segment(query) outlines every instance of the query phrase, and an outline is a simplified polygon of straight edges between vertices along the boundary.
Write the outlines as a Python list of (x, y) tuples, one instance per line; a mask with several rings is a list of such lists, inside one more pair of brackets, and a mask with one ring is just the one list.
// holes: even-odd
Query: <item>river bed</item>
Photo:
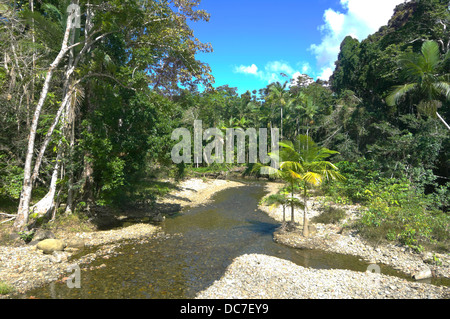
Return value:
[[(209, 203), (194, 208), (186, 209), (178, 214), (166, 219), (161, 226), (166, 235), (157, 237), (142, 244), (124, 244), (117, 250), (117, 254), (107, 259), (94, 260), (88, 271), (81, 271), (80, 288), (69, 288), (66, 283), (55, 282), (40, 288), (29, 291), (26, 295), (38, 298), (68, 298), (72, 299), (105, 298), (137, 299), (142, 298), (162, 299), (169, 298), (193, 298), (221, 277), (235, 258), (245, 254), (262, 254), (277, 257), (291, 261), (300, 266), (321, 269), (346, 269), (364, 272), (370, 265), (354, 256), (337, 254), (315, 250), (301, 250), (278, 244), (273, 241), (273, 232), (280, 224), (258, 209), (258, 202), (266, 194), (262, 183), (251, 182), (243, 187), (226, 189), (216, 194)], [(381, 273), (409, 279), (407, 276), (381, 264)]]

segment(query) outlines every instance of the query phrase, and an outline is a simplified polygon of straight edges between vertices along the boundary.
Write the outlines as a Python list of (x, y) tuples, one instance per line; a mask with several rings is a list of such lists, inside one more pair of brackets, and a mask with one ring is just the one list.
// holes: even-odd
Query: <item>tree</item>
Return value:
[(268, 100), (270, 100), (273, 105), (276, 106), (280, 107), (280, 113), (281, 117), (280, 122), (280, 135), (282, 139), (283, 137), (283, 110), (286, 105), (288, 102), (289, 97), (289, 93), (286, 89), (288, 82), (285, 82), (283, 85), (279, 82), (275, 82), (269, 86), (269, 93)]
[[(285, 211), (287, 206), (299, 208), (303, 208), (304, 204), (298, 199), (289, 195), (289, 192), (286, 190), (282, 190), (276, 194), (273, 194), (267, 197), (263, 198), (262, 203), (271, 207), (282, 206), (283, 212), (282, 229), (286, 229), (286, 222)], [(294, 226), (293, 213), (291, 216), (291, 225)]]
[(439, 45), (433, 41), (427, 41), (422, 44), (421, 54), (412, 53), (406, 54), (398, 61), (405, 78), (408, 82), (404, 85), (396, 86), (386, 99), (386, 103), (390, 106), (398, 105), (402, 102), (406, 95), (412, 95), (412, 99), (419, 102), (417, 105), (418, 112), (429, 115), (438, 117), (450, 131), (450, 127), (437, 111), (442, 104), (438, 99), (443, 96), (447, 101), (450, 101), (450, 74), (447, 74), (439, 76), (437, 72), (439, 67), (444, 61), (440, 59)]
[(286, 221), (285, 214), (285, 209), (288, 203), (288, 193), (284, 192), (278, 192), (280, 193), (270, 195), (270, 196), (263, 198), (262, 203), (266, 205), (270, 205), (271, 207), (280, 206), (281, 204), (283, 211), (283, 217), (282, 226), (284, 229)]
[(70, 33), (72, 29), (73, 23), (72, 17), (70, 15), (67, 20), (67, 21), (61, 48), (55, 59), (51, 64), (48, 69), (38, 102), (35, 109), (28, 139), (28, 146), (25, 163), (24, 172), (24, 180), (20, 200), (17, 217), (14, 224), (14, 228), (19, 231), (25, 229), (29, 214), (29, 206), (32, 194), (32, 190), (33, 188), (31, 179), (32, 169), (32, 163), (34, 152), (34, 147), (39, 120), (42, 108), (47, 97), (54, 72), (66, 54), (70, 49), (69, 44), (68, 46)]
[[(295, 203), (294, 194), (294, 185), (302, 185), (303, 191), (302, 197), (304, 201), (302, 206), (304, 210), (303, 227), (303, 234), (306, 238), (309, 234), (308, 231), (307, 208), (308, 188), (320, 186), (324, 180), (342, 180), (345, 178), (338, 172), (338, 168), (330, 162), (324, 160), (331, 156), (339, 153), (319, 146), (313, 141), (311, 137), (304, 135), (298, 135), (294, 142), (287, 141), (278, 143), (282, 148), (279, 153), (279, 158), (280, 168), (276, 169), (272, 167), (259, 165), (255, 166), (254, 170), (260, 170), (264, 168), (263, 172), (272, 177), (282, 178), (290, 187), (291, 195), (290, 201), (291, 207), (291, 222), (294, 223), (294, 207)], [(276, 156), (272, 153), (271, 156)]]
[(311, 137), (304, 135), (298, 135), (294, 143), (290, 142), (280, 143), (281, 148), (280, 156), (285, 166), (290, 168), (297, 177), (299, 183), (301, 183), (303, 188), (304, 209), (303, 234), (306, 238), (309, 235), (307, 213), (308, 207), (307, 203), (308, 193), (308, 188), (320, 186), (324, 180), (341, 180), (345, 178), (338, 172), (338, 168), (331, 162), (324, 160), (334, 155), (339, 153), (319, 146), (313, 141)]
[(336, 65), (336, 69), (332, 76), (330, 80), (332, 84), (333, 89), (338, 93), (346, 89), (352, 89), (359, 86), (357, 75), (358, 76), (359, 69), (360, 65), (360, 60), (359, 55), (361, 50), (359, 41), (348, 35), (341, 43), (340, 51)]
[[(140, 100), (134, 106), (150, 105), (148, 90), (149, 85), (156, 91), (169, 95), (179, 90), (180, 85), (191, 87), (202, 84), (208, 87), (213, 80), (206, 65), (195, 59), (197, 51), (209, 52), (211, 48), (194, 37), (193, 32), (186, 23), (187, 19), (195, 20), (208, 20), (209, 16), (205, 11), (195, 9), (199, 2), (193, 0), (151, 1), (114, 1), (104, 2), (84, 0), (71, 0), (58, 3), (43, 1), (32, 12), (22, 9), (24, 21), (31, 21), (36, 40), (42, 47), (48, 47), (53, 60), (49, 66), (40, 61), (45, 72), (45, 77), (29, 128), (28, 146), (25, 158), (23, 185), (15, 226), (15, 230), (23, 230), (27, 224), (34, 183), (38, 177), (44, 157), (50, 157), (50, 163), (56, 156), (47, 151), (48, 146), (55, 142), (58, 159), (53, 166), (51, 188), (45, 198), (45, 203), (53, 202), (56, 187), (67, 188), (67, 211), (72, 212), (78, 163), (74, 163), (75, 139), (82, 140), (80, 125), (75, 124), (89, 123), (96, 107), (103, 103), (118, 104), (124, 109), (123, 103)], [(127, 167), (137, 167), (148, 148), (147, 144), (137, 152), (117, 152), (119, 159), (110, 162), (118, 176), (123, 176)], [(140, 133), (130, 129), (129, 140), (138, 139), (139, 143), (122, 143), (139, 149), (143, 134), (146, 129), (136, 123), (127, 123), (119, 111), (112, 127), (114, 132), (139, 127)], [(51, 110), (49, 115), (54, 120), (41, 140), (38, 130), (42, 123), (42, 116), (50, 96), (57, 107), (57, 111)], [(92, 100), (94, 81), (108, 89), (106, 97), (94, 106)], [(84, 180), (92, 181), (93, 169), (92, 161), (85, 161)], [(56, 83), (53, 74), (62, 74), (62, 83)], [(81, 18), (74, 16), (77, 8), (83, 13)], [(80, 18), (81, 25), (73, 25), (75, 18)], [(81, 97), (85, 91), (86, 103), (82, 105)], [(57, 184), (55, 179), (64, 180), (66, 176), (68, 180)], [(142, 95), (133, 99), (139, 90)], [(33, 55), (33, 65), (38, 56)], [(76, 103), (81, 111), (76, 113)], [(88, 124), (88, 131), (92, 129), (92, 125)], [(119, 157), (128, 156), (127, 161)], [(65, 174), (57, 175), (58, 170)], [(72, 7), (72, 12), (65, 12)], [(39, 147), (35, 142), (42, 142)], [(34, 161), (35, 153), (39, 154)]]

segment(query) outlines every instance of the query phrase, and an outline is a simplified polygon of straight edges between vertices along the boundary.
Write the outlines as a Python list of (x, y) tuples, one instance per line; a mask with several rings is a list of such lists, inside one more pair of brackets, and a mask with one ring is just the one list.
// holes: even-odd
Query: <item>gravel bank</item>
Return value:
[(208, 288), (197, 295), (196, 299), (429, 299), (446, 299), (450, 297), (450, 289), (445, 287), (437, 287), (429, 284), (410, 282), (394, 277), (369, 272), (363, 273), (346, 270), (320, 270), (301, 267), (289, 261), (264, 255), (253, 254), (238, 257), (227, 269), (223, 277)]
[[(129, 241), (143, 241), (162, 236), (168, 236), (161, 232), (161, 228), (153, 225), (139, 223), (131, 226), (104, 231), (82, 232), (77, 233), (61, 230), (56, 233), (57, 238), (67, 242), (75, 239), (82, 242), (89, 253), (83, 254), (77, 249), (66, 248), (63, 252), (56, 252), (51, 255), (44, 254), (33, 245), (0, 246), (0, 282), (12, 287), (14, 293), (22, 293), (39, 286), (58, 280), (63, 280), (69, 274), (67, 270), (70, 265), (77, 264), (84, 270), (89, 270), (89, 263), (98, 258), (108, 258), (116, 253), (117, 248), (123, 243)], [(245, 185), (237, 182), (221, 180), (191, 179), (179, 183), (177, 189), (160, 200), (161, 203), (178, 204), (181, 208), (199, 205), (207, 203), (216, 192), (232, 187), (237, 187)], [(8, 295), (0, 295), (0, 298), (8, 298)]]
[[(88, 264), (99, 257), (106, 258), (115, 254), (115, 250), (121, 246), (121, 242), (128, 240), (141, 240), (154, 238), (156, 236), (162, 236), (159, 232), (160, 228), (156, 226), (145, 224), (137, 224), (132, 226), (116, 230), (87, 233), (66, 234), (60, 237), (63, 241), (72, 240), (76, 238), (84, 242), (85, 248), (81, 248), (81, 254), (79, 249), (67, 248), (63, 251), (54, 252), (53, 254), (45, 254), (34, 245), (25, 245), (17, 247), (0, 246), (0, 281), (13, 288), (13, 293), (23, 293), (29, 290), (54, 281), (73, 273), (68, 271), (69, 266), (76, 264), (81, 267), (88, 267)], [(89, 253), (83, 254), (83, 249), (87, 249)], [(9, 295), (1, 296), (0, 294), (0, 298), (7, 298)], [(73, 256), (82, 255), (74, 259)]]
[[(344, 205), (340, 207), (346, 211), (346, 216), (338, 225), (330, 224), (322, 224), (318, 223), (314, 224), (317, 231), (315, 235), (306, 238), (302, 236), (303, 210), (295, 210), (295, 219), (298, 223), (297, 230), (292, 232), (278, 231), (274, 234), (274, 241), (293, 247), (304, 249), (320, 249), (326, 251), (357, 256), (366, 261), (373, 264), (382, 264), (387, 265), (408, 275), (412, 276), (418, 273), (431, 270), (435, 276), (450, 278), (450, 255), (431, 252), (417, 253), (406, 247), (398, 246), (390, 244), (380, 244), (375, 247), (366, 241), (354, 232), (342, 227), (345, 225), (350, 225), (359, 218), (359, 206)], [(308, 201), (308, 220), (322, 213), (320, 208), (323, 204), (320, 198), (314, 198)], [(258, 207), (267, 213), (271, 217), (280, 222), (282, 221), (282, 207), (272, 208), (265, 206)], [(268, 183), (266, 189), (270, 194), (276, 193), (282, 184), (272, 183)], [(286, 208), (286, 219), (290, 221), (290, 208)], [(440, 262), (439, 266), (433, 262), (434, 256), (438, 258)]]
[(194, 178), (182, 182), (178, 185), (177, 190), (171, 192), (158, 202), (165, 204), (179, 204), (182, 208), (195, 206), (208, 203), (214, 194), (225, 189), (244, 186), (245, 184), (233, 181), (216, 179), (200, 179)]

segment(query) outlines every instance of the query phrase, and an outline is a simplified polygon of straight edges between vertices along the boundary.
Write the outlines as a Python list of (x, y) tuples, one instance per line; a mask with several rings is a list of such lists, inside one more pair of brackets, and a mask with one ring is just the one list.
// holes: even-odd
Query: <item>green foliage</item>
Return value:
[[(346, 176), (348, 180), (337, 182), (331, 185), (324, 185), (323, 189), (336, 203), (338, 198), (347, 198), (354, 202), (358, 202), (364, 207), (359, 221), (356, 227), (362, 235), (369, 239), (377, 241), (382, 240), (394, 241), (410, 247), (418, 251), (422, 250), (424, 246), (439, 243), (444, 247), (448, 247), (449, 236), (448, 229), (450, 222), (450, 216), (441, 210), (443, 201), (448, 197), (448, 187), (439, 187), (439, 194), (433, 193), (425, 196), (423, 188), (405, 178), (387, 178), (377, 168), (379, 163), (369, 160), (360, 160), (356, 162), (342, 162), (337, 164), (341, 172)], [(438, 200), (439, 195), (442, 199)]]
[(6, 295), (14, 291), (14, 288), (10, 285), (0, 281), (0, 295)]
[(19, 237), (26, 243), (28, 243), (32, 240), (34, 235), (34, 231), (23, 231), (18, 233)]
[(19, 199), (22, 186), (23, 176), (23, 169), (14, 165), (9, 166), (5, 160), (7, 155), (0, 155), (0, 194), (6, 195), (8, 197), (15, 200)]
[[(361, 42), (350, 37), (344, 39), (330, 86), (319, 80), (309, 84), (307, 75), (296, 84), (273, 83), (260, 90), (239, 95), (236, 89), (226, 85), (212, 89), (209, 66), (195, 59), (198, 52), (211, 52), (210, 45), (199, 43), (185, 20), (208, 20), (209, 15), (202, 10), (196, 10), (196, 1), (149, 1), (143, 7), (140, 2), (114, 0), (94, 6), (93, 32), (103, 37), (81, 57), (70, 82), (81, 80), (73, 106), (74, 125), (72, 145), (67, 128), (61, 123), (56, 128), (44, 157), (37, 187), (48, 184), (58, 150), (64, 151), (63, 168), (65, 175), (58, 183), (64, 201), (68, 188), (75, 190), (75, 207), (82, 209), (92, 200), (104, 205), (147, 201), (151, 202), (170, 188), (163, 185), (144, 186), (146, 175), (168, 172), (171, 177), (182, 178), (191, 172), (214, 173), (232, 169), (232, 165), (206, 164), (194, 168), (183, 164), (173, 165), (170, 155), (173, 144), (171, 133), (175, 128), (184, 127), (191, 129), (195, 119), (202, 119), (204, 128), (283, 128), (283, 137), (293, 142), (283, 142), (280, 154), (282, 165), (277, 176), (285, 180), (291, 196), (286, 205), (297, 205), (292, 195), (302, 191), (306, 199), (308, 187), (321, 185), (326, 195), (339, 204), (356, 202), (368, 208), (361, 216), (360, 231), (368, 237), (396, 241), (418, 249), (435, 241), (445, 246), (448, 239), (450, 188), (448, 181), (450, 140), (448, 131), (436, 117), (438, 112), (445, 119), (450, 119), (449, 80), (450, 51), (445, 46), (450, 38), (448, 0), (413, 0), (398, 6), (388, 24)], [(0, 51), (11, 57), (18, 56), (15, 75), (0, 66), (0, 198), (15, 202), (20, 196), (30, 117), (48, 67), (60, 49), (69, 1), (36, 1), (35, 13), (27, 9), (28, 3), (19, 1), (0, 26)], [(41, 142), (55, 118), (56, 110), (61, 104), (64, 81), (59, 75), (51, 84), (37, 131), (37, 141)], [(69, 59), (64, 59), (56, 73), (63, 75)], [(248, 164), (246, 172), (259, 172), (259, 164)], [(339, 212), (323, 214), (333, 221), (340, 219)], [(83, 32), (76, 32), (75, 41), (85, 41)], [(34, 67), (28, 62), (34, 53), (37, 57)], [(79, 1), (84, 13), (88, 2)], [(40, 187), (38, 196), (46, 193), (45, 187)], [(74, 50), (75, 56), (82, 50), (79, 45)], [(202, 93), (197, 90), (199, 84), (206, 88)], [(172, 10), (175, 2), (179, 10)]]
[(312, 222), (316, 223), (331, 224), (338, 224), (346, 215), (346, 213), (344, 209), (335, 207), (333, 206), (325, 206), (322, 211), (321, 214), (312, 218)]

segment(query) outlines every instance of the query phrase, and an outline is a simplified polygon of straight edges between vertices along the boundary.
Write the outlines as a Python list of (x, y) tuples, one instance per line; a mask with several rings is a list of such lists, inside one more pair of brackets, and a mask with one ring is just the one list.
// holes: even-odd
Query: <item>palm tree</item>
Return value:
[[(326, 159), (335, 154), (339, 153), (319, 146), (314, 142), (310, 136), (304, 135), (299, 135), (294, 143), (288, 142), (279, 144), (282, 148), (280, 155), (282, 159), (289, 159), (285, 163), (290, 166), (297, 168), (297, 172), (300, 177), (299, 181), (303, 189), (304, 209), (303, 234), (306, 238), (308, 235), (307, 203), (308, 195), (308, 187), (319, 187), (325, 180), (343, 180), (344, 178), (338, 171), (337, 167)], [(295, 163), (299, 163), (301, 165), (292, 165)]]
[[(283, 190), (279, 192), (280, 193), (270, 195), (270, 196), (264, 198), (261, 202), (263, 204), (271, 206), (271, 208), (282, 205), (283, 211), (283, 215), (282, 228), (285, 229), (286, 227), (286, 214), (285, 214), (287, 205), (288, 206), (300, 208), (303, 208), (303, 203), (298, 200), (297, 198), (293, 197), (289, 197), (289, 193), (284, 190)], [(293, 216), (292, 214), (291, 217), (291, 224), (294, 225)]]
[(287, 198), (288, 193), (284, 192), (278, 192), (280, 193), (270, 195), (270, 196), (263, 198), (262, 203), (263, 204), (273, 207), (282, 205), (283, 211), (283, 219), (282, 226), (284, 229), (286, 221), (285, 214), (285, 209), (288, 202), (288, 196)]
[(417, 107), (419, 112), (429, 115), (438, 117), (450, 131), (450, 127), (436, 110), (443, 104), (438, 99), (443, 96), (448, 101), (450, 101), (450, 74), (438, 76), (437, 70), (441, 63), (445, 61), (440, 59), (439, 45), (433, 41), (427, 41), (423, 43), (420, 54), (413, 53), (405, 54), (399, 61), (400, 66), (408, 82), (406, 84), (394, 87), (393, 90), (386, 99), (386, 103), (390, 106), (398, 105), (405, 96), (409, 94), (413, 95), (413, 98), (419, 101)]
[[(295, 203), (294, 196), (294, 186), (300, 184), (303, 186), (303, 207), (304, 211), (303, 234), (306, 238), (308, 235), (307, 206), (308, 188), (320, 186), (324, 180), (341, 180), (345, 178), (338, 172), (338, 168), (330, 162), (324, 160), (339, 152), (334, 151), (318, 146), (309, 136), (303, 135), (298, 135), (294, 143), (289, 141), (280, 143), (281, 148), (279, 155), (280, 168), (276, 169), (269, 166), (264, 166), (264, 172), (271, 176), (281, 178), (288, 184), (291, 191), (291, 196), (290, 200), (291, 208), (291, 222), (294, 222), (294, 207)], [(259, 168), (255, 165), (255, 169)]]
[(288, 83), (287, 81), (283, 84), (279, 83), (281, 82), (276, 82), (270, 85), (269, 88), (269, 98), (276, 106), (280, 106), (281, 117), (280, 128), (280, 134), (282, 139), (283, 137), (283, 109), (286, 105), (288, 101), (289, 97), (289, 95), (286, 89)]

